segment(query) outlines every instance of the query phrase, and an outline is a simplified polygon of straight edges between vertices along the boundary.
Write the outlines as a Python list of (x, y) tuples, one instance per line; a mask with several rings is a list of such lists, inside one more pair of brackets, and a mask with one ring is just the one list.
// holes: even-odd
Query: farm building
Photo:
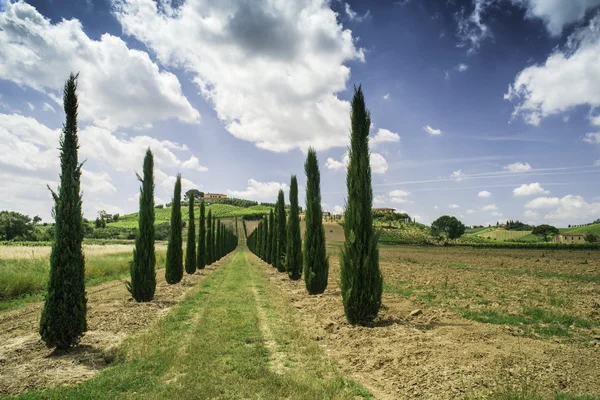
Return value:
[(210, 200), (211, 199), (222, 199), (227, 198), (227, 196), (226, 194), (214, 193), (205, 193), (204, 195), (204, 199)]
[(553, 235), (552, 240), (553, 243), (583, 243), (584, 241), (584, 234), (574, 233), (559, 233)]

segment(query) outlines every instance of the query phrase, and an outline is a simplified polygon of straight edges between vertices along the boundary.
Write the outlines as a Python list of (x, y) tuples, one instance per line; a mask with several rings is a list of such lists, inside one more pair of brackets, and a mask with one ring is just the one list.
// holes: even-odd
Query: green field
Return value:
[(503, 241), (511, 240), (515, 240), (520, 238), (531, 234), (531, 231), (520, 231), (500, 229), (495, 229), (488, 232), (480, 232), (476, 235), (487, 239)]
[(590, 232), (600, 236), (600, 224), (591, 224), (591, 225), (579, 227), (569, 228), (561, 228), (560, 231), (562, 233), (579, 233), (584, 234), (588, 232)]

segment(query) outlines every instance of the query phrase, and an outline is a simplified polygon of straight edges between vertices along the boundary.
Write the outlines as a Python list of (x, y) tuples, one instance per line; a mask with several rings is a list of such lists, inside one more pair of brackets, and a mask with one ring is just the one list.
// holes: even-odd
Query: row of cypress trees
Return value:
[(208, 215), (205, 219), (205, 206), (203, 200), (200, 204), (199, 229), (198, 239), (196, 243), (194, 205), (195, 201), (193, 195), (189, 195), (189, 220), (185, 264), (183, 262), (182, 236), (181, 197), (181, 175), (178, 175), (175, 184), (172, 205), (170, 230), (168, 244), (165, 271), (165, 277), (168, 284), (176, 284), (182, 280), (184, 268), (187, 274), (194, 274), (197, 269), (202, 269), (227, 255), (237, 247), (237, 236), (232, 227), (228, 227), (218, 219), (213, 217), (210, 209)]
[(324, 229), (322, 223), (322, 217), (320, 183), (320, 174), (315, 150), (311, 147), (308, 152), (305, 168), (307, 179), (306, 204), (306, 231), (304, 244), (301, 239), (300, 216), (300, 211), (298, 199), (298, 184), (296, 175), (291, 176), (289, 197), (290, 201), (289, 216), (286, 216), (284, 193), (280, 189), (275, 207), (271, 210), (269, 215), (262, 218), (257, 227), (247, 238), (248, 248), (264, 261), (270, 264), (280, 272), (286, 272), (291, 280), (299, 280), (304, 274), (306, 287), (309, 294), (319, 294), (324, 292), (327, 286), (329, 267), (328, 257), (326, 253)]
[[(373, 200), (369, 145), (370, 116), (361, 87), (355, 88), (351, 108), (351, 128), (347, 182), (347, 202), (344, 218), (345, 241), (340, 255), (340, 270), (341, 290), (346, 318), (352, 324), (368, 325), (377, 317), (381, 304), (383, 280), (379, 267), (378, 237), (372, 222), (372, 204)], [(306, 196), (306, 231), (303, 248), (301, 242), (296, 176), (292, 176), (290, 188), (290, 210), (286, 236), (286, 219), (283, 192), (280, 190), (274, 213), (272, 209), (268, 218), (263, 218), (255, 231), (248, 236), (248, 247), (258, 256), (275, 267), (281, 272), (287, 272), (291, 279), (298, 279), (302, 276), (301, 264), (303, 268), (306, 287), (309, 294), (323, 293), (327, 286), (329, 265), (325, 247), (325, 237), (322, 220), (319, 168), (315, 150), (310, 147), (305, 165), (307, 179)]]

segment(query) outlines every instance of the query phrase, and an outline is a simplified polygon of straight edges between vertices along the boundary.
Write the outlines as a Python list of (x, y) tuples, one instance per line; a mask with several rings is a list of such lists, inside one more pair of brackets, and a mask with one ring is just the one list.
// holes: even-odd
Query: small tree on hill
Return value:
[(584, 240), (589, 243), (594, 243), (598, 241), (598, 236), (592, 232), (586, 232), (584, 236)]
[(452, 240), (456, 239), (460, 237), (464, 234), (466, 228), (457, 218), (453, 216), (449, 216), (445, 215), (445, 216), (440, 217), (432, 223), (431, 228), (431, 232), (433, 237), (439, 241), (444, 240)]
[(559, 233), (559, 231), (556, 227), (544, 224), (535, 227), (532, 232), (532, 234), (537, 235), (541, 235), (544, 237), (544, 241), (548, 243), (548, 240), (551, 235)]
[(305, 217), (306, 231), (304, 241), (303, 257), (304, 265), (304, 278), (307, 290), (309, 294), (319, 294), (325, 291), (328, 282), (329, 262), (326, 251), (325, 235), (322, 220), (321, 195), (320, 188), (320, 175), (315, 148), (309, 148), (306, 162), (305, 163), (305, 171), (307, 179), (306, 190), (306, 208)]
[(369, 141), (370, 115), (366, 107), (361, 87), (355, 90), (351, 106), (351, 132), (347, 178), (347, 187), (348, 197), (344, 220), (345, 240), (340, 259), (341, 273), (341, 289), (345, 312), (348, 322), (352, 324), (366, 324), (371, 322), (377, 317), (381, 304), (383, 280), (379, 267), (378, 238), (373, 226), (372, 215), (372, 195)]
[(286, 240), (287, 236), (286, 221), (285, 202), (283, 190), (279, 189), (277, 204), (278, 209), (276, 210), (277, 214), (277, 256), (276, 254), (277, 262), (277, 267), (279, 272), (286, 272), (286, 263), (285, 261), (287, 245)]
[(77, 119), (78, 103), (76, 91), (77, 87), (77, 76), (71, 74), (64, 87), (63, 102), (66, 119), (60, 140), (60, 158), (61, 170), (58, 194), (50, 189), (55, 202), (53, 213), (55, 218), (54, 237), (50, 259), (50, 273), (44, 307), (41, 315), (39, 331), (42, 339), (48, 347), (56, 347), (60, 349), (66, 349), (78, 343), (80, 338), (87, 329), (86, 317), (87, 307), (84, 274), (85, 263), (82, 245), (84, 233), (83, 229), (82, 200), (80, 190), (81, 165), (78, 160), (78, 148)]
[(296, 176), (292, 174), (289, 197), (290, 195), (290, 210), (287, 234), (286, 267), (290, 279), (297, 280), (301, 278), (302, 272), (302, 248), (298, 199), (298, 185)]
[(195, 197), (192, 194), (189, 198), (189, 220), (187, 240), (186, 254), (185, 265), (185, 269), (188, 274), (193, 274), (196, 270), (196, 248), (195, 227), (194, 204)]
[(206, 237), (205, 214), (205, 208), (204, 201), (201, 201), (200, 204), (199, 229), (198, 239), (197, 256), (197, 268), (200, 270), (205, 268), (206, 262)]
[(181, 199), (181, 175), (178, 173), (174, 189), (174, 197), (173, 197), (171, 214), (170, 231), (167, 250), (165, 272), (166, 283), (173, 284), (180, 282), (183, 276), (182, 236)]

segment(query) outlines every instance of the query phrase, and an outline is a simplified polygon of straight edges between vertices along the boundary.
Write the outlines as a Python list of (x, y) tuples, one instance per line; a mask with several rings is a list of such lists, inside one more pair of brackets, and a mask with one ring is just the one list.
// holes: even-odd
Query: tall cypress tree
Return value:
[(174, 189), (174, 195), (172, 203), (170, 230), (167, 250), (165, 272), (166, 283), (173, 284), (180, 282), (183, 276), (182, 234), (181, 201), (181, 175), (178, 173)]
[(271, 209), (269, 218), (271, 230), (270, 228), (270, 237), (271, 247), (270, 245), (271, 250), (270, 255), (271, 265), (276, 268), (277, 267), (276, 263), (277, 253), (277, 234), (278, 230), (277, 229), (276, 216), (273, 209)]
[(285, 202), (283, 190), (279, 189), (278, 198), (277, 202), (278, 206), (277, 215), (277, 234), (278, 238), (277, 243), (277, 267), (279, 272), (286, 272), (286, 264), (285, 260), (286, 254), (286, 238), (287, 234), (286, 225), (286, 221)]
[(305, 164), (305, 171), (307, 179), (306, 190), (306, 203), (305, 219), (306, 231), (303, 244), (304, 278), (307, 290), (309, 294), (319, 294), (324, 292), (328, 283), (329, 261), (326, 252), (325, 234), (322, 221), (321, 195), (320, 186), (320, 174), (316, 152), (314, 148), (309, 148), (307, 158)]
[(216, 227), (214, 233), (215, 241), (214, 245), (215, 251), (215, 261), (219, 260), (221, 258), (220, 249), (220, 233), (221, 223), (220, 219), (218, 219), (214, 227)]
[(189, 198), (189, 219), (188, 228), (187, 243), (185, 265), (185, 269), (188, 274), (193, 274), (196, 270), (196, 248), (195, 227), (194, 204), (194, 195), (190, 193)]
[(221, 227), (221, 252), (223, 258), (227, 253), (226, 236), (226, 227), (224, 223), (223, 223)]
[(209, 209), (206, 221), (207, 225), (206, 230), (206, 264), (209, 265), (213, 263), (213, 244), (214, 242), (212, 238), (212, 211)]
[(268, 227), (267, 240), (266, 259), (265, 261), (270, 264), (272, 264), (272, 253), (273, 239), (272, 241), (274, 230), (274, 218), (272, 209), (271, 208), (270, 213), (268, 219)]
[(268, 239), (269, 226), (268, 225), (268, 218), (264, 217), (263, 218), (263, 224), (264, 228), (262, 234), (263, 235), (262, 242), (261, 257), (265, 262), (267, 259)]
[(127, 283), (128, 289), (134, 299), (138, 302), (148, 302), (152, 300), (154, 296), (156, 285), (156, 276), (155, 272), (156, 258), (154, 246), (155, 238), (154, 194), (153, 155), (150, 149), (148, 149), (145, 156), (143, 166), (143, 178), (137, 176), (142, 183), (140, 190), (138, 228), (133, 256), (133, 260), (130, 264), (130, 271), (131, 281)]
[(290, 189), (290, 214), (287, 229), (286, 269), (291, 280), (297, 280), (301, 278), (302, 272), (302, 248), (300, 226), (300, 222), (298, 198), (298, 185), (296, 176), (292, 174)]
[(77, 88), (77, 75), (71, 74), (64, 87), (63, 102), (66, 119), (60, 140), (60, 156), (61, 170), (58, 194), (51, 190), (54, 200), (54, 213), (55, 219), (54, 240), (50, 257), (50, 273), (44, 307), (41, 315), (39, 331), (42, 339), (48, 347), (55, 347), (65, 349), (77, 344), (87, 328), (86, 317), (87, 306), (84, 276), (85, 261), (82, 247), (83, 235), (82, 200), (80, 190), (81, 165), (78, 160), (78, 152), (77, 115), (78, 111)]
[(378, 238), (373, 226), (372, 215), (372, 198), (371, 173), (369, 145), (370, 114), (366, 107), (364, 96), (360, 85), (355, 91), (351, 106), (351, 145), (349, 151), (349, 162), (347, 176), (347, 187), (348, 195), (344, 221), (345, 240), (340, 259), (341, 273), (341, 288), (345, 312), (348, 322), (352, 324), (366, 324), (371, 322), (377, 317), (381, 304), (383, 279), (379, 267)]
[(201, 201), (200, 204), (199, 231), (198, 237), (197, 260), (197, 268), (200, 270), (205, 268), (206, 262), (206, 238), (205, 215), (205, 208), (204, 201)]

